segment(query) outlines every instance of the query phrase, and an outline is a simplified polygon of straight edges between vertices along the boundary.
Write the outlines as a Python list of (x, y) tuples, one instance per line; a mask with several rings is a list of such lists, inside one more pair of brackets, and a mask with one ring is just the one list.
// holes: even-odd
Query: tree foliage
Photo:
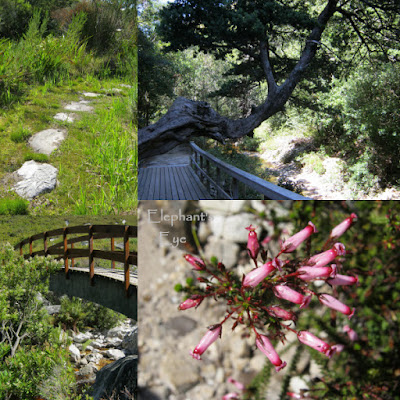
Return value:
[[(205, 113), (202, 105), (180, 100), (167, 116), (153, 126), (139, 132), (139, 145), (141, 156), (145, 157), (157, 151), (164, 151), (191, 136), (204, 135), (220, 140), (251, 135), (254, 128), (283, 109), (297, 87), (304, 91), (296, 91), (299, 103), (313, 104), (309, 94), (328, 87), (334, 74), (345, 75), (351, 67), (365, 60), (396, 61), (399, 53), (398, 27), (400, 7), (397, 1), (389, 0), (383, 2), (366, 0), (353, 1), (339, 0), (287, 1), (209, 0), (177, 0), (160, 11), (161, 20), (159, 32), (171, 51), (183, 50), (193, 45), (200, 51), (213, 54), (217, 59), (224, 59), (234, 51), (238, 56), (230, 71), (231, 83), (224, 88), (225, 93), (249, 89), (253, 83), (267, 83), (267, 89), (258, 107), (254, 106), (247, 118), (234, 121), (224, 118), (213, 112)], [(155, 141), (164, 142), (164, 147), (153, 147)], [(192, 125), (188, 128), (188, 118), (192, 118)], [(186, 109), (191, 109), (191, 116), (187, 115)], [(178, 119), (179, 107), (183, 113)], [(167, 147), (167, 137), (171, 139)], [(185, 121), (185, 127), (179, 125)]]

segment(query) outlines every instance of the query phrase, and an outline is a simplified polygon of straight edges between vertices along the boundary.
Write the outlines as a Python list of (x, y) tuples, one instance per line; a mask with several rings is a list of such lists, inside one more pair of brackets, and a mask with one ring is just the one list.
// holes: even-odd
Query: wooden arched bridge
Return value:
[(139, 175), (138, 196), (140, 200), (169, 200), (232, 199), (247, 198), (245, 192), (250, 190), (253, 198), (277, 200), (303, 200), (307, 198), (264, 180), (220, 160), (191, 142), (189, 146), (181, 145), (187, 150), (187, 157), (183, 152), (177, 157), (174, 151), (160, 156), (156, 156), (157, 162), (147, 161), (143, 163), (139, 169)]
[[(36, 234), (19, 242), (15, 247), (25, 259), (36, 256), (53, 256), (64, 261), (64, 267), (50, 277), (50, 290), (59, 293), (82, 298), (102, 305), (122, 313), (131, 318), (137, 320), (137, 252), (129, 249), (133, 238), (137, 238), (137, 227), (125, 225), (83, 225), (61, 228)], [(86, 266), (81, 265), (83, 259)], [(103, 250), (106, 245), (107, 250)]]

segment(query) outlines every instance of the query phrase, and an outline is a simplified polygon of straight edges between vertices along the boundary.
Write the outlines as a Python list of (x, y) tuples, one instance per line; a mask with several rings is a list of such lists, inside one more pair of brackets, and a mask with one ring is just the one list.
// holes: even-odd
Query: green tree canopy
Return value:
[[(397, 0), (378, 1), (374, 0), (312, 0), (307, 2), (296, 0), (283, 1), (241, 0), (177, 0), (161, 10), (161, 20), (159, 31), (171, 51), (182, 50), (194, 45), (203, 52), (210, 52), (218, 58), (224, 58), (233, 51), (238, 53), (238, 60), (230, 72), (234, 75), (249, 77), (249, 83), (267, 81), (268, 90), (264, 97), (265, 101), (253, 110), (247, 118), (234, 121), (224, 118), (203, 104), (179, 100), (171, 110), (173, 113), (153, 125), (148, 132), (145, 128), (139, 132), (140, 155), (145, 157), (161, 151), (165, 151), (190, 137), (201, 134), (222, 141), (226, 138), (236, 138), (251, 134), (254, 128), (273, 115), (282, 110), (300, 81), (306, 80), (304, 86), (314, 90), (322, 85), (311, 85), (312, 80), (324, 73), (331, 74), (339, 67), (347, 66), (366, 58), (375, 60), (396, 61), (399, 54), (399, 24), (400, 6)], [(183, 109), (193, 117), (193, 127), (189, 130), (187, 116), (182, 114)], [(168, 135), (169, 146), (165, 145), (164, 135)], [(154, 146), (154, 142), (163, 142), (162, 146)]]

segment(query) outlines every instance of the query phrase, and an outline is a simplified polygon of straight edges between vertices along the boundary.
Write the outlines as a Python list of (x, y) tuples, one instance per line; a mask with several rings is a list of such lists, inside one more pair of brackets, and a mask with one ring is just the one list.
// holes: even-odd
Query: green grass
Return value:
[[(60, 84), (49, 83), (33, 87), (22, 97), (20, 102), (0, 110), (0, 138), (2, 145), (0, 149), (0, 198), (9, 197), (10, 186), (4, 183), (8, 174), (20, 168), (25, 161), (32, 159), (39, 162), (47, 162), (59, 169), (58, 179), (59, 184), (53, 192), (42, 195), (32, 201), (28, 210), (33, 214), (99, 214), (134, 213), (137, 205), (137, 155), (136, 144), (137, 132), (133, 122), (132, 99), (135, 95), (134, 90), (119, 86), (123, 81), (117, 79), (102, 81), (90, 75), (66, 80)], [(68, 129), (68, 136), (59, 149), (48, 156), (33, 153), (27, 143), (28, 137), (41, 130), (62, 127)], [(101, 97), (89, 99), (95, 110), (93, 113), (75, 113), (79, 116), (72, 124), (54, 120), (54, 115), (58, 112), (62, 112), (65, 104), (79, 100), (83, 91), (102, 93)], [(111, 92), (112, 88), (122, 88), (120, 93)]]
[(0, 215), (24, 215), (28, 213), (28, 208), (29, 202), (23, 199), (0, 199)]

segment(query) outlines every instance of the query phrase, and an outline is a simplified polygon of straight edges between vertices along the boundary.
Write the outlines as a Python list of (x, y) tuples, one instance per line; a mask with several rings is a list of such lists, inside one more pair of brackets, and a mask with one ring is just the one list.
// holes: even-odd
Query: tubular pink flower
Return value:
[(187, 255), (184, 255), (185, 260), (191, 264), (194, 268), (196, 270), (200, 271), (205, 269), (205, 265), (204, 261), (200, 258), (189, 254), (185, 254)]
[(239, 394), (235, 392), (231, 392), (227, 394), (222, 397), (222, 400), (238, 400), (239, 398)]
[(292, 392), (287, 392), (286, 394), (290, 397), (294, 398), (295, 399), (303, 399), (304, 397), (300, 394), (299, 394)]
[(328, 294), (322, 294), (318, 296), (320, 302), (330, 308), (340, 312), (348, 316), (349, 320), (354, 314), (355, 308), (352, 309), (334, 297)]
[(354, 276), (349, 276), (345, 275), (337, 274), (335, 278), (326, 280), (329, 284), (338, 286), (345, 285), (349, 285), (358, 284), (358, 276), (352, 277)]
[(218, 339), (221, 335), (222, 328), (221, 324), (217, 324), (208, 327), (209, 331), (205, 334), (196, 347), (191, 353), (192, 357), (198, 360), (200, 360), (202, 355), (208, 347)]
[(256, 339), (256, 344), (260, 351), (262, 351), (267, 357), (270, 361), (275, 367), (276, 372), (280, 371), (283, 368), (287, 365), (287, 363), (282, 361), (276, 351), (267, 337), (263, 335), (258, 335)]
[(345, 246), (341, 243), (336, 243), (331, 249), (319, 254), (312, 256), (308, 261), (309, 265), (313, 267), (322, 267), (326, 265), (332, 261), (338, 256), (344, 255), (345, 253)]
[(352, 214), (338, 225), (331, 231), (330, 236), (332, 238), (336, 238), (340, 236), (346, 232), (352, 225), (355, 222), (352, 222), (358, 218), (356, 214), (352, 212)]
[(352, 341), (356, 341), (358, 340), (358, 336), (357, 332), (356, 332), (351, 328), (347, 325), (346, 324), (343, 328), (343, 331), (348, 334), (349, 339)]
[(245, 385), (242, 383), (236, 380), (231, 377), (230, 376), (227, 380), (228, 382), (233, 384), (234, 385), (240, 390), (245, 390)]
[(336, 349), (333, 345), (331, 348), (331, 346), (316, 336), (311, 333), (307, 331), (300, 331), (297, 335), (299, 341), (304, 344), (324, 354), (330, 358), (335, 353)]
[(296, 271), (299, 272), (298, 278), (303, 280), (305, 281), (309, 281), (319, 279), (327, 279), (327, 278), (336, 276), (336, 266), (328, 267), (315, 267), (303, 266), (305, 267), (301, 267)]
[(260, 247), (257, 236), (257, 233), (255, 232), (256, 228), (251, 225), (245, 228), (249, 231), (248, 237), (247, 248), (250, 257), (254, 260), (256, 260), (260, 249)]
[(303, 242), (313, 233), (317, 232), (317, 231), (314, 224), (310, 221), (306, 227), (305, 228), (294, 235), (285, 240), (285, 241), (281, 246), (281, 252), (284, 253), (288, 253), (292, 252)]
[(274, 306), (271, 306), (267, 307), (267, 312), (272, 316), (280, 319), (296, 321), (297, 320), (297, 316), (293, 312), (280, 308), (282, 307)]
[(276, 285), (273, 289), (276, 297), (287, 300), (300, 305), (300, 308), (304, 308), (307, 307), (311, 299), (311, 295), (304, 295), (296, 291), (285, 285)]
[(245, 278), (243, 282), (243, 286), (248, 287), (255, 287), (261, 282), (274, 270), (279, 266), (281, 265), (281, 261), (277, 259), (272, 260), (266, 263), (260, 267), (254, 269), (245, 276)]
[(189, 309), (195, 307), (197, 308), (201, 303), (203, 301), (203, 297), (200, 297), (196, 298), (189, 298), (180, 304), (178, 308), (180, 310), (184, 310)]

